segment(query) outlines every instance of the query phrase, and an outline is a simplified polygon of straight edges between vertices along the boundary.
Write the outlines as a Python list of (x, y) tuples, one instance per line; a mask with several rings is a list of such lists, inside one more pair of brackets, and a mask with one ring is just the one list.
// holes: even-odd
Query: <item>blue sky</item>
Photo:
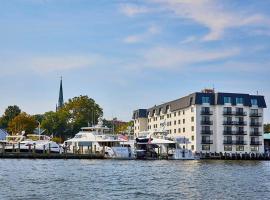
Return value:
[[(220, 92), (235, 92), (265, 95), (266, 101), (270, 106), (270, 56), (270, 1), (229, 0), (225, 1), (203, 0), (199, 1), (183, 0), (146, 0), (142, 1), (106, 0), (93, 1), (89, 0), (0, 0), (0, 87), (1, 97), (0, 112), (2, 113), (7, 106), (15, 104), (19, 105), (21, 109), (31, 114), (42, 113), (54, 109), (58, 98), (59, 82), (59, 77), (63, 75), (64, 93), (65, 100), (78, 95), (87, 95), (93, 98), (103, 107), (105, 118), (111, 118), (115, 116), (123, 120), (131, 119), (132, 111), (138, 108), (147, 108), (153, 105), (172, 100), (205, 88), (213, 87)], [(270, 122), (270, 109), (265, 110), (265, 121)]]

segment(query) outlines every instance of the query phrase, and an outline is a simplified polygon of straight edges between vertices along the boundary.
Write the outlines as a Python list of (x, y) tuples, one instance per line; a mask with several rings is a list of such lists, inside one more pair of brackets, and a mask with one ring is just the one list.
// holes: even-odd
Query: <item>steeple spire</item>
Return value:
[(58, 108), (57, 106), (58, 110), (62, 108), (64, 104), (63, 93), (62, 79), (62, 75), (61, 77), (60, 84), (59, 96), (58, 103)]

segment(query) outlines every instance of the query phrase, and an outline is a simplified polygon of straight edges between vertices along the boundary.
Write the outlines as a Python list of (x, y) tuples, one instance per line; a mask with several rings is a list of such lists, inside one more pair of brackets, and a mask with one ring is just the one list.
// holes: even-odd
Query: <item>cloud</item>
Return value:
[(156, 26), (150, 26), (147, 30), (146, 32), (139, 34), (134, 35), (130, 35), (123, 39), (124, 42), (127, 43), (137, 43), (147, 39), (152, 36), (160, 33), (160, 29)]
[(152, 2), (158, 3), (170, 10), (174, 12), (174, 14), (181, 18), (189, 19), (194, 21), (208, 28), (210, 32), (201, 39), (207, 41), (216, 40), (221, 39), (224, 35), (227, 29), (245, 26), (254, 26), (258, 28), (269, 26), (270, 22), (270, 19), (260, 14), (255, 14), (240, 12), (234, 12), (226, 10), (221, 4), (218, 4), (218, 1), (212, 0), (201, 0), (197, 1), (185, 0), (152, 0)]
[(121, 4), (120, 7), (120, 11), (126, 15), (130, 17), (132, 17), (139, 14), (148, 13), (149, 11), (150, 10), (146, 7), (140, 6), (133, 4)]
[(177, 69), (194, 64), (201, 63), (217, 61), (236, 56), (240, 54), (240, 50), (236, 48), (234, 49), (227, 49), (216, 51), (212, 50), (196, 49), (198, 50), (190, 49), (183, 49), (168, 47), (156, 47), (144, 52), (143, 56), (142, 63), (137, 65), (139, 66), (155, 68), (168, 69)]

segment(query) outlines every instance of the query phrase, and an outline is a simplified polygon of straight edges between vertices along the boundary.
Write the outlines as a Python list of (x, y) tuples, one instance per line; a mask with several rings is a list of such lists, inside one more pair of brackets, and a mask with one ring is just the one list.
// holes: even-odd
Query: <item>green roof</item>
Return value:
[(266, 139), (270, 140), (270, 133), (266, 133), (263, 135), (264, 139)]

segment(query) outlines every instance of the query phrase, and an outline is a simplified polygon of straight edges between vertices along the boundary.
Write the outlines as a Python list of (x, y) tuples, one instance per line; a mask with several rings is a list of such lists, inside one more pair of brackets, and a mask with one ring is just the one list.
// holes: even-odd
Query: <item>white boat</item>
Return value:
[(157, 131), (151, 132), (145, 131), (139, 133), (139, 137), (136, 138), (135, 146), (136, 150), (135, 149), (136, 157), (139, 159), (154, 159), (163, 158), (175, 160), (193, 160), (195, 159), (194, 155), (191, 150), (187, 149), (185, 144), (185, 148), (182, 147), (182, 141), (184, 141), (186, 145), (187, 141), (186, 140), (182, 140), (178, 137), (172, 136), (174, 135), (170, 135), (165, 131)]
[(67, 153), (77, 153), (86, 154), (91, 152), (98, 153), (104, 153), (106, 158), (113, 158), (130, 159), (134, 158), (134, 152), (132, 147), (133, 143), (120, 137), (112, 133), (112, 129), (102, 125), (104, 124), (100, 118), (98, 124), (94, 126), (86, 127), (81, 128), (81, 131), (72, 138), (64, 142), (64, 148), (66, 148)]
[(7, 136), (5, 142), (4, 140), (5, 146), (5, 151), (10, 152), (14, 151), (27, 152), (35, 150), (36, 153), (42, 153), (45, 151), (50, 151), (50, 153), (62, 153), (63, 149), (60, 145), (55, 142), (50, 140), (51, 138), (45, 135), (31, 134), (27, 134), (26, 136), (23, 132), (21, 135)]

